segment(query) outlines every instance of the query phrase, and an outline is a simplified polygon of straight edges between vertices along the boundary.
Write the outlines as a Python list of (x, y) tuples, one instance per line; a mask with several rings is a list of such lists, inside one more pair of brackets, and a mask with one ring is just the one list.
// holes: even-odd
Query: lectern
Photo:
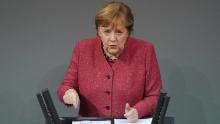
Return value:
[[(84, 120), (95, 121), (102, 121), (106, 120), (111, 121), (111, 124), (114, 124), (114, 118), (96, 117), (59, 117), (59, 116), (53, 103), (50, 93), (48, 89), (43, 89), (41, 92), (36, 94), (37, 98), (44, 116), (45, 118), (46, 124), (71, 124), (73, 120), (74, 121), (80, 121)], [(166, 112), (170, 98), (171, 97), (167, 96), (167, 93), (160, 93), (160, 96), (158, 101), (156, 110), (152, 118), (152, 120), (151, 124), (174, 124), (174, 120), (173, 117), (165, 117)]]

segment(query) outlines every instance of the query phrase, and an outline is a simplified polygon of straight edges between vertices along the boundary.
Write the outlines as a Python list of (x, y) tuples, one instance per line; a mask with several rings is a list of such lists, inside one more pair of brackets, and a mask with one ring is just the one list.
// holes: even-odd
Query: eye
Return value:
[(117, 35), (118, 34), (122, 34), (124, 32), (120, 30), (116, 30)]
[(112, 31), (108, 30), (104, 30), (104, 33), (110, 33)]

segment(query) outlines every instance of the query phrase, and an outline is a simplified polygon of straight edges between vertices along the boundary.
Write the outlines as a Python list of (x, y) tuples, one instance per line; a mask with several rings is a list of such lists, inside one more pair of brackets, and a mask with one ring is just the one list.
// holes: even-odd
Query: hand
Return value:
[(138, 121), (138, 113), (136, 109), (132, 107), (129, 107), (131, 106), (127, 103), (126, 102), (125, 109), (125, 114), (124, 115), (127, 119), (129, 123), (134, 123)]
[(78, 108), (79, 106), (80, 100), (77, 92), (73, 89), (70, 89), (66, 91), (63, 97), (63, 100), (65, 104), (73, 105), (75, 107), (73, 108)]

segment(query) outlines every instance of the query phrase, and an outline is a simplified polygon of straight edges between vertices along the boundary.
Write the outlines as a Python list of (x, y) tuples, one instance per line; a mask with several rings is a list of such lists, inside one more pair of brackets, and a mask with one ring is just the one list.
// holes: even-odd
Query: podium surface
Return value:
[[(60, 117), (60, 120), (61, 124), (72, 124), (72, 121), (82, 121), (86, 120), (91, 121), (99, 121), (110, 120), (111, 122), (111, 124), (114, 124), (114, 118), (109, 118), (95, 117)], [(165, 117), (164, 120), (163, 124), (174, 124), (174, 117), (167, 116), (169, 117)]]

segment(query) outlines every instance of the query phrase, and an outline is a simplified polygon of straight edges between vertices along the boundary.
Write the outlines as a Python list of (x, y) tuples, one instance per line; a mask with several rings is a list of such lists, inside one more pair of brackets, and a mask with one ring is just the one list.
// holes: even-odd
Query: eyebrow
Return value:
[(106, 29), (113, 29), (110, 27), (101, 27), (99, 28)]

